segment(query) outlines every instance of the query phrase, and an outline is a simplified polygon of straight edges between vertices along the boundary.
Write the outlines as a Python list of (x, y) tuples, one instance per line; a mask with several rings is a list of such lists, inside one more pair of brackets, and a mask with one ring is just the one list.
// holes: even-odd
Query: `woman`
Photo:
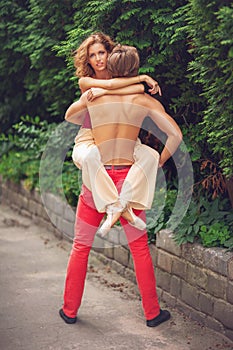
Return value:
[[(108, 175), (101, 161), (98, 149), (94, 144), (88, 112), (85, 117), (81, 128), (75, 140), (75, 144), (72, 155), (73, 160), (76, 166), (82, 169), (83, 182), (92, 193), (96, 207), (99, 212), (107, 212), (107, 219), (99, 231), (102, 235), (107, 233), (120, 216), (120, 212), (128, 205), (127, 209), (123, 215), (128, 219), (129, 223), (142, 230), (145, 228), (145, 223), (139, 218), (135, 217), (130, 205), (133, 203), (133, 207), (137, 209), (149, 209), (152, 203), (156, 176), (158, 164), (158, 153), (145, 145), (142, 145), (139, 139), (135, 148), (135, 162), (126, 179), (125, 184), (121, 193), (120, 205), (118, 199), (118, 192), (111, 179)], [(102, 33), (96, 33), (87, 38), (80, 46), (76, 52), (75, 59), (76, 74), (79, 78), (79, 84), (82, 92), (93, 87), (88, 94), (89, 101), (104, 94), (123, 95), (123, 94), (144, 93), (144, 87), (139, 82), (145, 81), (152, 89), (148, 90), (152, 93), (161, 92), (157, 83), (153, 79), (146, 75), (123, 78), (110, 79), (111, 76), (107, 69), (107, 59), (114, 46), (110, 37)], [(145, 193), (140, 193), (132, 192), (131, 187), (125, 185), (133, 183), (135, 176), (142, 176), (140, 169), (143, 167), (144, 173)], [(68, 110), (66, 116), (73, 111)], [(117, 206), (111, 204), (118, 202)]]

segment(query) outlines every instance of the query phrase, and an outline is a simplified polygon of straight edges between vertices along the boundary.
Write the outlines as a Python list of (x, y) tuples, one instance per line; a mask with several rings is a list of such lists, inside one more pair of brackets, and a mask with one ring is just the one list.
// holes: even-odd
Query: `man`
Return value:
[[(134, 148), (142, 122), (146, 116), (150, 117), (167, 136), (167, 140), (160, 156), (160, 167), (164, 164), (176, 150), (182, 139), (182, 134), (177, 124), (165, 111), (161, 104), (146, 94), (138, 94), (123, 96), (102, 96), (91, 102), (87, 100), (87, 93), (83, 94), (79, 101), (72, 104), (68, 109), (66, 115), (66, 120), (79, 124), (81, 115), (86, 108), (90, 115), (95, 143), (98, 147), (102, 162), (105, 166), (117, 189), (120, 196), (122, 186), (129, 170), (134, 161), (133, 154)], [(74, 243), (68, 265), (63, 307), (60, 311), (60, 315), (66, 323), (75, 323), (77, 319), (76, 315), (81, 302), (85, 281), (88, 257), (94, 238), (95, 233), (104, 215), (96, 210), (91, 193), (84, 185), (77, 208)], [(137, 281), (141, 296), (147, 326), (154, 327), (169, 319), (171, 314), (166, 310), (161, 310), (158, 301), (153, 265), (149, 250), (146, 230), (140, 230), (127, 223), (124, 210), (128, 203), (115, 202), (115, 206), (117, 214), (124, 229), (133, 258)], [(108, 60), (108, 68), (113, 77), (120, 76), (132, 76), (137, 74), (139, 63), (139, 57), (136, 49), (128, 46), (117, 46), (112, 52)], [(135, 183), (130, 185), (140, 191), (145, 190), (140, 187), (140, 179), (135, 179)], [(136, 209), (132, 215), (139, 216), (145, 220), (145, 212)]]

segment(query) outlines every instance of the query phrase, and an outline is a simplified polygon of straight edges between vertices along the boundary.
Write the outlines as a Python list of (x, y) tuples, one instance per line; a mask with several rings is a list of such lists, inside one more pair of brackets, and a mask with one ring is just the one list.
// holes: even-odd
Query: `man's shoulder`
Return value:
[(148, 107), (152, 106), (151, 103), (153, 104), (153, 97), (151, 100), (151, 98), (148, 94), (144, 93), (140, 94), (136, 94), (122, 95), (105, 95), (98, 98), (92, 102), (92, 105), (94, 101), (97, 104), (111, 104), (115, 103), (130, 104), (140, 105), (144, 107)]
[(163, 110), (163, 105), (156, 99), (150, 95), (146, 93), (142, 94), (138, 94), (135, 100), (135, 103), (141, 105), (142, 105), (150, 109), (157, 109), (157, 108), (161, 109), (162, 108)]
[(144, 106), (149, 104), (150, 102), (150, 98), (149, 98), (150, 96), (148, 94), (144, 93), (142, 94), (137, 94), (133, 95), (133, 102), (137, 104), (142, 105)]

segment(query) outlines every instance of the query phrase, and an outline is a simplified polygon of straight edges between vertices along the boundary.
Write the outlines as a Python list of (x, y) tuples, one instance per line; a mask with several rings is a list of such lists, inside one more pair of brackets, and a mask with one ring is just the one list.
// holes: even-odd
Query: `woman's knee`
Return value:
[(83, 165), (88, 162), (89, 163), (90, 161), (90, 165), (91, 164), (97, 160), (100, 160), (100, 154), (97, 146), (93, 145), (91, 147), (90, 145), (88, 152), (86, 153), (84, 158), (83, 159)]

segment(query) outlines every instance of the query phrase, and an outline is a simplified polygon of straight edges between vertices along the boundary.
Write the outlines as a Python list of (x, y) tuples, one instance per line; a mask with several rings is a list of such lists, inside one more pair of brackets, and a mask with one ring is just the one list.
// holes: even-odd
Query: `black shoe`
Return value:
[(156, 317), (151, 320), (147, 320), (146, 323), (148, 327), (155, 327), (166, 321), (170, 319), (171, 315), (169, 311), (167, 310), (160, 310), (160, 314)]
[(72, 324), (76, 323), (77, 319), (77, 317), (72, 318), (65, 315), (64, 311), (62, 310), (64, 309), (60, 309), (59, 312), (60, 315), (63, 320), (68, 324)]

